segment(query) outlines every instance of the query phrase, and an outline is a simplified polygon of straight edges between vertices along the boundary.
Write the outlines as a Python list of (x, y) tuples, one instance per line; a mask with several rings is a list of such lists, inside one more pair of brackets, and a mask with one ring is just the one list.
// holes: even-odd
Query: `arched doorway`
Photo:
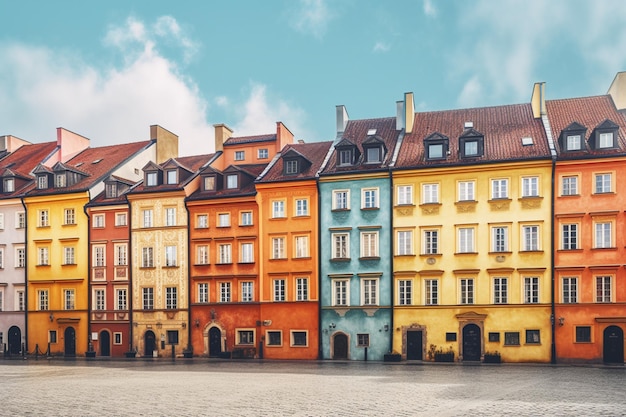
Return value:
[(603, 345), (603, 359), (605, 363), (617, 363), (624, 364), (624, 334), (621, 328), (613, 325), (608, 327), (604, 330)]
[(10, 326), (8, 333), (8, 348), (9, 354), (19, 354), (21, 350), (21, 329), (17, 326)]
[(76, 343), (75, 330), (72, 326), (65, 328), (64, 335), (64, 353), (66, 357), (74, 357), (76, 354)]
[(104, 330), (100, 332), (99, 338), (100, 352), (100, 356), (110, 356), (111, 354), (110, 334), (108, 331)]
[(210, 327), (208, 336), (209, 340), (209, 357), (217, 357), (221, 354), (222, 350), (222, 339), (221, 330), (217, 327)]
[(480, 361), (481, 353), (481, 331), (478, 325), (471, 323), (466, 325), (463, 329), (463, 361)]
[(333, 338), (333, 354), (332, 359), (348, 359), (348, 338), (346, 334), (342, 333), (337, 333)]
[(148, 357), (152, 357), (153, 355), (153, 351), (156, 350), (156, 337), (153, 331), (149, 330), (145, 332), (144, 339), (144, 356)]

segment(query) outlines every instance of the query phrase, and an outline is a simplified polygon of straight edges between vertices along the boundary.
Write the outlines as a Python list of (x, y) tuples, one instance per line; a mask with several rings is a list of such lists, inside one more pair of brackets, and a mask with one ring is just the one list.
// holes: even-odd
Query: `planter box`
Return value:
[(87, 358), (95, 358), (96, 354), (96, 351), (87, 351), (85, 354)]
[(193, 356), (193, 352), (189, 350), (184, 350), (183, 353), (183, 357), (186, 358), (192, 358)]
[(132, 351), (128, 351), (130, 352), (125, 352), (125, 357), (128, 358), (135, 358), (136, 356), (136, 352)]
[(384, 362), (400, 362), (402, 358), (401, 354), (385, 354), (384, 357)]
[(454, 353), (435, 353), (435, 362), (454, 362)]
[(501, 363), (501, 356), (499, 355), (484, 355), (483, 362), (486, 363)]

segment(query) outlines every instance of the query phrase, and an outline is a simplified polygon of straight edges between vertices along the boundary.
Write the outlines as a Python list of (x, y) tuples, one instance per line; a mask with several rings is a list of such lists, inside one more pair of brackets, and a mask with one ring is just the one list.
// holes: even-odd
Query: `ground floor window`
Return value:
[(369, 334), (357, 334), (357, 343), (359, 347), (368, 347), (369, 345)]
[(115, 332), (114, 335), (114, 344), (117, 345), (121, 345), (122, 343), (122, 333), (120, 332)]
[(57, 331), (55, 330), (50, 330), (49, 333), (49, 342), (52, 343), (57, 343)]
[(488, 338), (489, 342), (500, 342), (500, 333), (498, 332), (491, 332), (488, 334)]
[(168, 330), (167, 333), (167, 338), (168, 344), (178, 344), (179, 342), (179, 334), (177, 330)]
[(538, 330), (526, 330), (526, 344), (539, 344), (540, 342), (540, 331)]
[(510, 345), (508, 346), (516, 345), (520, 345), (520, 341), (519, 332), (505, 332), (505, 336), (504, 345)]
[(307, 332), (305, 331), (292, 331), (291, 334), (292, 342), (292, 346), (307, 346)]
[(591, 327), (589, 326), (577, 326), (576, 329), (576, 342), (579, 343), (590, 343), (591, 341)]
[(237, 333), (237, 344), (242, 345), (253, 345), (254, 343), (254, 331), (252, 330), (238, 330)]
[(267, 345), (270, 346), (281, 346), (282, 344), (282, 332), (280, 331), (268, 331), (267, 334)]

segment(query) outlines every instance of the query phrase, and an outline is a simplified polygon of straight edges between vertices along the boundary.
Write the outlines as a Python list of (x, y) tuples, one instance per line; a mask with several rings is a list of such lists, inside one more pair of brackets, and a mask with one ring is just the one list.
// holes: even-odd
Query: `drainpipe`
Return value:
[(393, 352), (394, 324), (394, 266), (393, 264), (395, 251), (394, 224), (394, 210), (393, 204), (394, 198), (394, 183), (391, 168), (389, 168), (389, 176), (390, 192), (391, 194), (389, 200), (390, 211), (389, 220), (391, 246), (391, 252), (389, 269), (390, 277), (390, 285), (389, 289), (390, 293), (390, 316), (389, 333), (390, 331), (389, 340), (389, 353)]
[(134, 350), (133, 344), (134, 342), (134, 333), (133, 310), (133, 282), (134, 280), (132, 275), (133, 267), (133, 260), (132, 227), (132, 205), (128, 200), (127, 195), (124, 196), (128, 209), (128, 218), (127, 222), (128, 232), (128, 254), (129, 254), (127, 262), (129, 278), (128, 283), (127, 306), (129, 317), (129, 352)]
[(24, 209), (25, 222), (24, 241), (24, 260), (25, 264), (24, 273), (24, 350), (28, 353), (28, 316), (29, 318), (28, 309), (28, 295), (29, 291), (28, 278), (28, 252), (27, 248), (28, 236), (28, 218), (27, 207), (22, 196), (20, 199), (22, 205)]
[(555, 235), (554, 230), (555, 208), (555, 183), (556, 157), (553, 153), (552, 160), (551, 185), (551, 223), (551, 296), (551, 341), (551, 363), (556, 364), (557, 360), (555, 335), (556, 337), (555, 312)]
[(187, 336), (188, 342), (187, 349), (188, 351), (192, 349), (192, 341), (191, 343), (192, 329), (191, 306), (191, 297), (192, 293), (191, 282), (191, 263), (189, 258), (191, 257), (191, 244), (190, 229), (191, 222), (189, 209), (187, 203), (187, 196), (184, 201), (185, 210), (187, 214), (187, 280), (187, 310), (188, 314), (187, 323)]
[(321, 193), (320, 189), (319, 178), (316, 179), (317, 195), (317, 229), (318, 233), (317, 238), (317, 243), (318, 283), (318, 360), (323, 359), (323, 344), (322, 340), (323, 336), (322, 321), (322, 276), (321, 272), (322, 270), (321, 261), (322, 257), (321, 252), (321, 201)]
[(83, 211), (87, 218), (87, 240), (88, 254), (87, 258), (88, 264), (87, 280), (88, 286), (87, 328), (87, 350), (92, 351), (91, 332), (92, 291), (91, 275), (92, 271), (91, 240), (91, 220), (89, 215), (87, 211), (87, 204), (83, 206)]

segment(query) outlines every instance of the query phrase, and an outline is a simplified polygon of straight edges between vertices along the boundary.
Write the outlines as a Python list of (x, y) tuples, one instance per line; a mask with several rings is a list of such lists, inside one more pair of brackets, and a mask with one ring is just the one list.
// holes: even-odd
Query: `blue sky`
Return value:
[(605, 94), (616, 73), (626, 69), (626, 2), (622, 0), (495, 1), (491, 0), (368, 0), (162, 1), (0, 0), (0, 54), (2, 61), (0, 68), (0, 134), (11, 134), (33, 142), (55, 140), (55, 127), (63, 127), (91, 138), (93, 146), (148, 139), (150, 124), (158, 124), (179, 135), (181, 156), (213, 151), (213, 123), (226, 123), (238, 136), (274, 132), (276, 121), (282, 121), (299, 138), (309, 142), (334, 139), (335, 105), (344, 104), (353, 119), (395, 116), (395, 104), (405, 92), (414, 91), (417, 111), (437, 110), (529, 102), (533, 82), (546, 81), (548, 99)]

